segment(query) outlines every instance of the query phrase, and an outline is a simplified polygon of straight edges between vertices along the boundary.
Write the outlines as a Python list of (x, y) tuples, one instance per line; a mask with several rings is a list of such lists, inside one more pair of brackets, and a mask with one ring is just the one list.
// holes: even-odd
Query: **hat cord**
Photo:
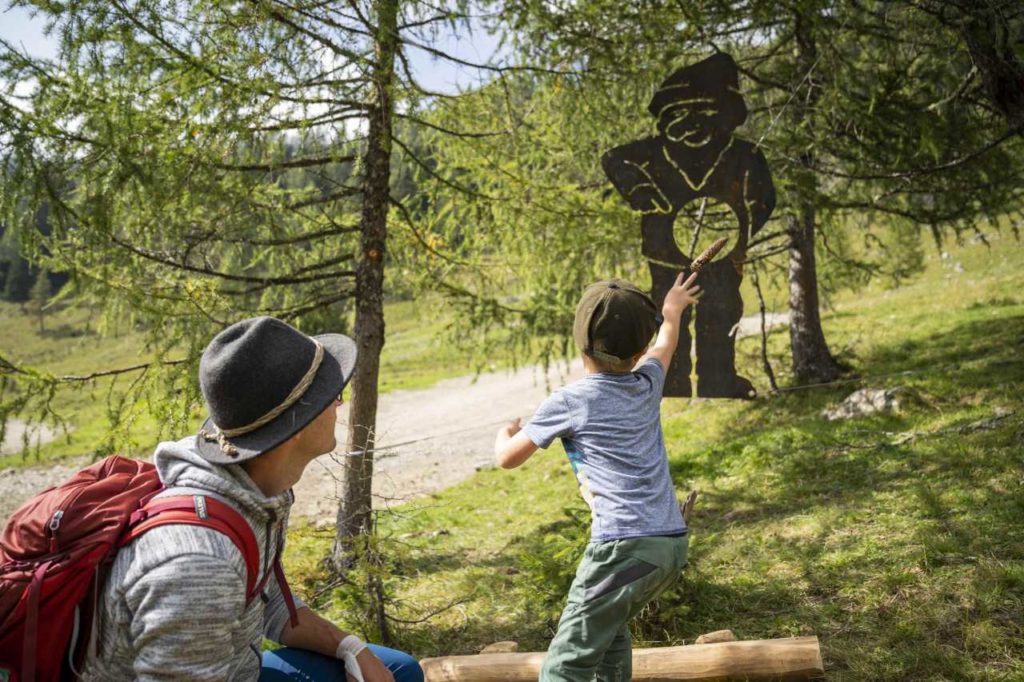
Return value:
[(315, 353), (310, 367), (302, 378), (291, 391), (284, 401), (256, 420), (249, 424), (239, 427), (228, 429), (222, 429), (213, 423), (215, 431), (211, 433), (202, 428), (198, 434), (208, 441), (218, 441), (221, 451), (233, 457), (238, 455), (238, 449), (227, 439), (251, 432), (265, 425), (279, 416), (301, 398), (309, 388), (315, 377), (324, 355), (323, 345), (315, 339), (311, 339), (315, 345)]

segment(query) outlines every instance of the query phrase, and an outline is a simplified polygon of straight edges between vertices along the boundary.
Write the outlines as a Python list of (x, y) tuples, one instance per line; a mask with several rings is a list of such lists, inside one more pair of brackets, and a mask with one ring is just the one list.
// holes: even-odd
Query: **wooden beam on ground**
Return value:
[[(728, 680), (764, 681), (771, 680), (809, 680), (823, 677), (823, 667), (817, 636), (778, 639), (742, 641), (633, 650), (633, 679), (648, 682), (686, 681), (691, 682), (716, 682)], [(534, 682), (538, 677), (544, 653), (505, 653), (429, 658), (421, 661), (427, 682)]]

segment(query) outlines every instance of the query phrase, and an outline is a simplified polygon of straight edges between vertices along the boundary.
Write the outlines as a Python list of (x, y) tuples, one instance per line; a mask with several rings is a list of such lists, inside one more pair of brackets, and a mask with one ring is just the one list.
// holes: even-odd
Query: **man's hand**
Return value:
[(698, 294), (700, 287), (694, 283), (699, 273), (694, 272), (683, 282), (683, 273), (679, 273), (673, 285), (666, 294), (662, 309), (662, 314), (665, 320), (678, 321), (686, 307), (695, 303), (699, 298)]
[[(359, 666), (364, 682), (394, 682), (394, 678), (392, 673), (373, 653), (368, 647), (356, 655), (356, 660)], [(350, 682), (354, 682), (354, 679), (349, 672), (346, 676)]]

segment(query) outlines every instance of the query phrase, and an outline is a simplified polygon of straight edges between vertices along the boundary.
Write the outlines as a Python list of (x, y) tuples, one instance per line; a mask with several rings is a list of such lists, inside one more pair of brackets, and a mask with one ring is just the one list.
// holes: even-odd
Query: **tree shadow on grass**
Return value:
[[(900, 413), (832, 423), (816, 415), (841, 393), (752, 404), (739, 429), (711, 452), (671, 466), (677, 482), (692, 476), (710, 481), (713, 489), (704, 493), (691, 522), (697, 538), (708, 537), (709, 547), (698, 545), (693, 558), (699, 570), (706, 555), (727, 571), (728, 590), (717, 589), (715, 576), (687, 581), (697, 596), (689, 607), (684, 594), (678, 604), (706, 628), (731, 623), (759, 637), (808, 628), (821, 637), (828, 667), (842, 679), (877, 680), (962, 679), (1013, 679), (1024, 673), (1021, 633), (1024, 620), (1024, 497), (1020, 491), (1024, 454), (1024, 316), (965, 322), (933, 337), (881, 349), (864, 362), (881, 373), (909, 370), (915, 373), (868, 386), (911, 385), (928, 398)], [(727, 550), (729, 541), (741, 545), (736, 557)], [(995, 407), (1012, 410), (996, 419)], [(755, 590), (742, 583), (760, 583)]]
[[(943, 334), (882, 349), (862, 361), (873, 375), (911, 370), (916, 374), (862, 383), (871, 386), (911, 385), (927, 398), (902, 413), (833, 423), (817, 415), (857, 388), (855, 384), (750, 404), (739, 427), (705, 454), (670, 464), (677, 483), (697, 477), (716, 483), (700, 500), (693, 522), (690, 562), (680, 582), (648, 607), (633, 626), (638, 644), (662, 646), (691, 640), (703, 632), (729, 627), (742, 639), (815, 634), (820, 638), (830, 680), (1012, 679), (1021, 672), (1024, 575), (1019, 559), (1024, 554), (1024, 496), (1011, 486), (1024, 463), (1021, 453), (1024, 316), (951, 325)], [(464, 552), (422, 547), (404, 568), (416, 574), (466, 570), (452, 590), (475, 598), (462, 617), (402, 628), (402, 643), (419, 655), (468, 654), (493, 641), (515, 639), (524, 651), (546, 649), (588, 534), (587, 526), (575, 511), (509, 541), (501, 550), (467, 565)], [(966, 428), (995, 401), (1018, 412), (989, 430)], [(935, 428), (951, 430), (900, 439), (901, 432)]]

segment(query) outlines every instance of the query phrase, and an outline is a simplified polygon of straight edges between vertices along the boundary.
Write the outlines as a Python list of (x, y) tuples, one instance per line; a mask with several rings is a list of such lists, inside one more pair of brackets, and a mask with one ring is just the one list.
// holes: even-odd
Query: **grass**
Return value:
[[(929, 254), (925, 272), (903, 288), (874, 287), (839, 299), (823, 319), (828, 340), (854, 367), (860, 378), (832, 387), (792, 391), (756, 402), (665, 400), (662, 421), (677, 489), (702, 492), (692, 523), (690, 562), (678, 586), (651, 605), (634, 625), (636, 644), (655, 646), (690, 642), (701, 633), (728, 627), (743, 639), (812, 635), (819, 636), (829, 680), (1024, 680), (1024, 293), (1024, 247), (1007, 236), (992, 246), (970, 245), (951, 250), (951, 259)], [(457, 487), (379, 514), (379, 543), (386, 557), (383, 577), (396, 643), (419, 656), (477, 652), (486, 643), (513, 638), (526, 650), (546, 649), (587, 534), (587, 512), (563, 454), (553, 447), (514, 472), (484, 470)], [(331, 532), (296, 526), (286, 559), (299, 587), (325, 614), (366, 635), (374, 634), (360, 584), (330, 588), (316, 560), (328, 551)], [(858, 387), (904, 387), (900, 412), (829, 423), (821, 413)], [(740, 371), (764, 387), (757, 338), (739, 342)], [(785, 384), (785, 332), (770, 337), (771, 357)]]

